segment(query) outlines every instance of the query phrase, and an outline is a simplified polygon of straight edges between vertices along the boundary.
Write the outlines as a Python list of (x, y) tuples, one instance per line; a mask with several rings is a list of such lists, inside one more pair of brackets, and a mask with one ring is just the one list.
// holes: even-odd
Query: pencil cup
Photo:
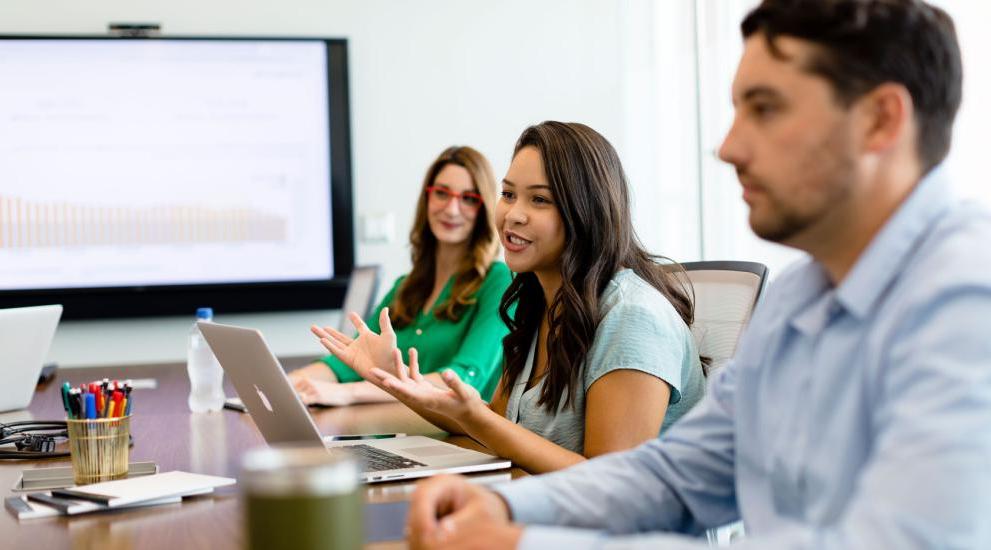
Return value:
[(66, 419), (74, 481), (78, 485), (82, 485), (124, 478), (128, 474), (130, 416), (109, 418), (89, 419)]
[(273, 548), (292, 548), (296, 550), (358, 550), (363, 548), (364, 538), (363, 508), (364, 495), (360, 488), (358, 463), (349, 455), (330, 454), (322, 447), (297, 448), (267, 448), (250, 451), (244, 458), (239, 484), (243, 492), (248, 544), (249, 550), (267, 550)]

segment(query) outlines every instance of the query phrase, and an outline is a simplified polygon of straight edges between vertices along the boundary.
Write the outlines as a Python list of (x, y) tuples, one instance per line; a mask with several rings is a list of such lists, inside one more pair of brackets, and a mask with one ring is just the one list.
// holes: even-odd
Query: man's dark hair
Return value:
[(780, 58), (785, 57), (775, 45), (776, 36), (787, 36), (812, 42), (821, 49), (807, 61), (805, 69), (824, 78), (831, 83), (838, 101), (845, 107), (883, 83), (897, 83), (906, 87), (912, 98), (918, 130), (918, 155), (924, 174), (945, 159), (950, 147), (953, 122), (961, 100), (962, 88), (962, 69), (960, 52), (953, 21), (944, 11), (918, 0), (765, 0), (749, 14), (740, 25), (744, 39), (761, 32), (772, 54)]

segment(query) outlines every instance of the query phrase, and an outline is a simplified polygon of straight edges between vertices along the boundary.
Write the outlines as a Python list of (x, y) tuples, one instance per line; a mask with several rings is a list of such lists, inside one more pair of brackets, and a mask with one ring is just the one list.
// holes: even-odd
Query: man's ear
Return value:
[(882, 153), (894, 147), (905, 140), (911, 140), (914, 136), (908, 134), (914, 131), (914, 107), (910, 93), (903, 85), (894, 83), (883, 83), (857, 100), (862, 122), (862, 134), (865, 152)]

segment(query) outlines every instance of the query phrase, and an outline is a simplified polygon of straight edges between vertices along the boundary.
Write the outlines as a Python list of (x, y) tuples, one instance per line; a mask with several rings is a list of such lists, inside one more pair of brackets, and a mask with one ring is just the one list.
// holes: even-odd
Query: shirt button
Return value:
[(417, 336), (422, 335), (423, 330), (418, 328), (415, 332)]

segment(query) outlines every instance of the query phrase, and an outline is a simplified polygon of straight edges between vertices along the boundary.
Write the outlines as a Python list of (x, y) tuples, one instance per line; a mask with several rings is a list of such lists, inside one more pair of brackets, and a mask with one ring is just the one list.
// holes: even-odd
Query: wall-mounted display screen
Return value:
[(346, 42), (338, 39), (158, 38), (151, 39), (2, 37), (0, 45), (0, 183), (0, 306), (63, 301), (67, 318), (178, 313), (203, 305), (236, 311), (329, 307), (335, 305), (353, 262)]

